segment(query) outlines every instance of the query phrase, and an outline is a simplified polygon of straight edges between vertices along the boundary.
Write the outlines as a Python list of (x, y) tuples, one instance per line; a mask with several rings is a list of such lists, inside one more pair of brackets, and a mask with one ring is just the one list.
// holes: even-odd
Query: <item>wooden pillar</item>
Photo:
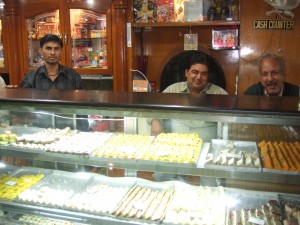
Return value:
[(126, 50), (127, 49), (126, 42), (126, 21), (127, 5), (127, 1), (117, 0), (112, 0), (112, 34), (113, 68), (113, 88), (115, 92), (119, 92), (128, 91), (127, 76)]
[(8, 69), (10, 80), (10, 84), (19, 86), (23, 78), (22, 70), (22, 57), (21, 55), (23, 51), (22, 47), (21, 32), (20, 11), (19, 4), (18, 0), (4, 0), (5, 5), (4, 6), (4, 12), (5, 26), (6, 30), (4, 31), (7, 38), (6, 44), (8, 45), (6, 46), (8, 65), (9, 69)]

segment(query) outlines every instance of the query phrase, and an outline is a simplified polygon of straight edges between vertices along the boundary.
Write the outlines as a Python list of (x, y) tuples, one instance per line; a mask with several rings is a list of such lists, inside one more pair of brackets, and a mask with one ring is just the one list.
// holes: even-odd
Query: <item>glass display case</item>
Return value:
[[(36, 214), (41, 212), (49, 217), (61, 216), (76, 222), (91, 224), (110, 224), (143, 223), (181, 224), (180, 219), (172, 220), (174, 214), (166, 209), (177, 201), (184, 203), (181, 196), (173, 193), (189, 193), (207, 191), (218, 201), (214, 202), (216, 212), (224, 216), (224, 225), (228, 215), (217, 207), (222, 201), (223, 193), (240, 198), (262, 200), (273, 200), (284, 193), (295, 194), (291, 197), (299, 198), (300, 174), (299, 168), (300, 158), (299, 140), (300, 122), (298, 107), (299, 99), (295, 97), (287, 97), (277, 98), (253, 96), (230, 96), (204, 95), (195, 97), (180, 94), (144, 93), (116, 93), (109, 91), (71, 91), (15, 89), (13, 90), (0, 90), (1, 135), (0, 150), (2, 160), (12, 156), (12, 163), (21, 158), (27, 160), (29, 168), (33, 168), (37, 165), (50, 169), (52, 174), (42, 182), (47, 188), (53, 188), (48, 182), (55, 180), (57, 176), (68, 177), (76, 180), (83, 179), (77, 171), (85, 171), (89, 179), (82, 182), (107, 182), (113, 185), (131, 187), (132, 183), (139, 184), (144, 191), (148, 188), (155, 192), (163, 190), (165, 198), (160, 199), (167, 208), (162, 209), (166, 214), (147, 217), (136, 217), (127, 215), (139, 215), (132, 212), (123, 215), (121, 211), (97, 212), (86, 210), (73, 203), (74, 208), (66, 208), (62, 205), (37, 204), (33, 201), (20, 201), (19, 196), (12, 200), (0, 200), (1, 209), (8, 212), (23, 212)], [(105, 168), (109, 171), (124, 169), (126, 174), (134, 177), (112, 178), (107, 176), (95, 177), (92, 168)], [(151, 122), (156, 119), (164, 124), (164, 131), (155, 137), (151, 135)], [(147, 171), (153, 173), (152, 181), (136, 178), (138, 171)], [(200, 177), (200, 186), (187, 185), (189, 177)], [(195, 221), (184, 224), (202, 224), (197, 216), (199, 212), (188, 213)], [(197, 208), (202, 200), (198, 195), (199, 200), (188, 202)], [(171, 176), (172, 181), (162, 182), (156, 181), (168, 180)], [(84, 186), (76, 192), (78, 196)]]
[(107, 75), (111, 74), (110, 33), (110, 27), (109, 4), (105, 1), (80, 1), (48, 2), (39, 2), (33, 1), (23, 5), (21, 9), (24, 26), (22, 32), (26, 38), (23, 41), (26, 51), (26, 57), (24, 54), (25, 68), (26, 71), (32, 70), (43, 64), (39, 49), (40, 39), (46, 34), (55, 34), (62, 38), (63, 44), (63, 53), (61, 59), (61, 63), (76, 70), (81, 74), (91, 75), (92, 74), (98, 74)]

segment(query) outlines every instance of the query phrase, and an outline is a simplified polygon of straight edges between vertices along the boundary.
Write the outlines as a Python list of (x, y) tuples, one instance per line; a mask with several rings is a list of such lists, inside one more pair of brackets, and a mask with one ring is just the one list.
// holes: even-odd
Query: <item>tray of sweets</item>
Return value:
[(299, 225), (300, 223), (300, 196), (298, 195), (283, 194), (279, 194), (279, 199), (281, 210), (283, 217), (284, 225)]
[(88, 182), (86, 186), (74, 195), (68, 200), (66, 202), (62, 207), (69, 210), (82, 211), (90, 213), (110, 215), (113, 212), (117, 205), (123, 198), (132, 186), (134, 185), (135, 181), (131, 179), (125, 179), (112, 178), (100, 175), (96, 175)]
[(278, 195), (275, 193), (271, 193), (252, 191), (246, 191), (238, 189), (225, 188), (225, 201), (227, 205), (226, 225), (245, 224), (253, 225), (262, 224), (276, 224), (280, 225), (283, 223), (281, 222), (282, 218), (280, 208)]
[(113, 159), (116, 161), (129, 161), (136, 162), (136, 160), (140, 158), (145, 148), (152, 143), (154, 137), (145, 135), (133, 134), (115, 134), (108, 140), (104, 144), (99, 147), (92, 153), (92, 157), (106, 159)]
[(201, 224), (225, 224), (226, 215), (226, 211), (225, 202), (221, 200), (224, 198), (224, 191), (223, 187), (195, 186), (188, 185), (184, 183), (180, 182), (176, 182), (175, 187), (175, 191), (173, 199), (170, 204), (168, 208), (164, 219), (162, 224), (184, 224), (188, 225)]
[(259, 156), (256, 142), (238, 141), (230, 140), (212, 139), (211, 142), (210, 148), (206, 157), (204, 166), (207, 168), (212, 168), (225, 170), (244, 171), (248, 171), (261, 172), (261, 161)]
[(39, 182), (46, 176), (51, 173), (51, 170), (42, 169), (30, 168), (19, 168), (9, 175), (3, 175), (0, 179), (0, 199), (14, 200), (18, 195), (32, 186)]
[(299, 142), (283, 142), (285, 141), (277, 142), (270, 142), (262, 141), (258, 144), (258, 148), (261, 156), (263, 169), (262, 167), (263, 172), (277, 173), (282, 174), (287, 174), (300, 175), (300, 147)]
[(185, 167), (189, 167), (194, 168), (197, 164), (203, 143), (201, 138), (198, 137), (198, 134), (194, 133), (161, 133), (156, 137), (150, 145), (144, 148), (143, 154), (138, 161), (139, 162), (145, 164), (150, 164), (154, 163), (155, 165), (160, 164), (165, 165)]
[(18, 197), (17, 201), (25, 203), (36, 204), (44, 206), (56, 207), (60, 207), (72, 196), (78, 191), (82, 189), (87, 183), (91, 176), (89, 173), (80, 173), (82, 172), (74, 173), (58, 171), (54, 171), (52, 173), (40, 182), (31, 188), (26, 190), (20, 195)]
[(166, 210), (169, 204), (173, 197), (174, 191), (174, 184), (167, 182), (155, 182), (138, 179), (135, 184), (126, 194), (122, 200), (117, 206), (112, 214), (114, 216), (120, 219), (128, 221), (132, 221), (140, 224), (149, 223), (151, 224), (156, 223), (160, 223), (163, 219), (165, 215)]
[(14, 213), (10, 213), (10, 217), (9, 221), (13, 222), (13, 224), (32, 225), (87, 225), (84, 223), (72, 222), (70, 221), (59, 219), (48, 218), (43, 216), (26, 214)]

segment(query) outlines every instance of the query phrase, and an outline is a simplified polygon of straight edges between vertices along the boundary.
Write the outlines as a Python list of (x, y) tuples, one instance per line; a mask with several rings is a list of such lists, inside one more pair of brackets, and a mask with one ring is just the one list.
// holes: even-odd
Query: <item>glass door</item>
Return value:
[(55, 34), (61, 36), (60, 26), (59, 21), (59, 10), (52, 10), (54, 11), (49, 11), (30, 18), (26, 20), (28, 35), (28, 49), (27, 54), (28, 58), (29, 68), (36, 68), (42, 65), (44, 62), (40, 54), (39, 49), (40, 40), (44, 35), (49, 34)]
[(70, 17), (71, 39), (71, 54), (72, 64), (73, 68), (96, 68), (107, 69), (107, 44), (106, 21), (106, 14), (101, 14), (90, 10), (80, 9), (70, 9)]

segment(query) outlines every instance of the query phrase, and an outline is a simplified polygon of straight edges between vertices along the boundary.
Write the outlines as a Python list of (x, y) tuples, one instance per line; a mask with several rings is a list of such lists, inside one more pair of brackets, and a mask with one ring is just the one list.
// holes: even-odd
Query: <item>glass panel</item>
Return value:
[(47, 34), (54, 34), (59, 35), (60, 33), (59, 20), (59, 10), (53, 10), (55, 11), (51, 11), (43, 13), (31, 18), (27, 19), (28, 41), (28, 57), (29, 67), (38, 67), (43, 64), (43, 60), (39, 52), (39, 48), (40, 38)]
[(4, 54), (3, 49), (2, 34), (2, 20), (0, 20), (0, 68), (4, 68)]
[(106, 31), (106, 14), (99, 14), (92, 11), (87, 10), (75, 9), (71, 9), (70, 11), (71, 21), (71, 31), (72, 53), (72, 64), (74, 68), (89, 68), (94, 67), (107, 69), (107, 52), (106, 48), (107, 44)]

